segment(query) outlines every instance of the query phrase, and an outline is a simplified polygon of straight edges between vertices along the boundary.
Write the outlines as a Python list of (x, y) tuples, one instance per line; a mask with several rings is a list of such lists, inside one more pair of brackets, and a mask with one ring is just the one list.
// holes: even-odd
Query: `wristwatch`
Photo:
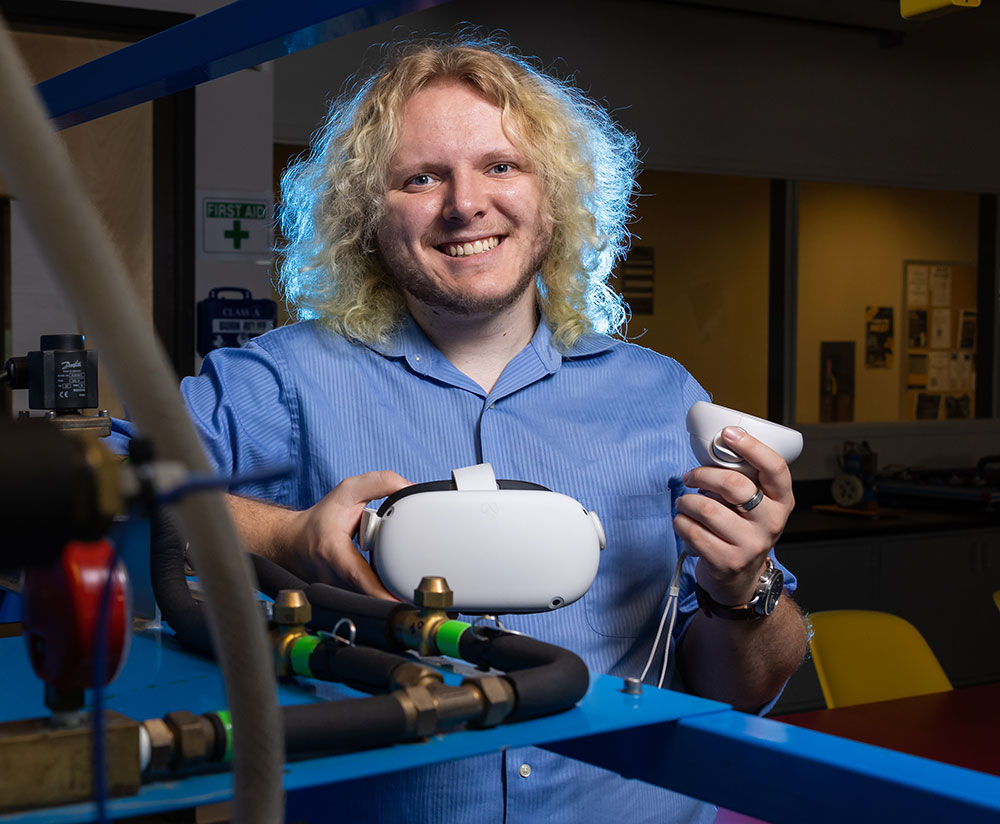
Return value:
[(716, 616), (728, 620), (753, 620), (762, 618), (772, 614), (780, 598), (783, 589), (784, 579), (783, 572), (774, 565), (773, 560), (769, 557), (767, 563), (767, 567), (761, 575), (753, 597), (748, 603), (734, 606), (729, 606), (718, 603), (696, 582), (695, 587), (698, 605), (708, 617)]

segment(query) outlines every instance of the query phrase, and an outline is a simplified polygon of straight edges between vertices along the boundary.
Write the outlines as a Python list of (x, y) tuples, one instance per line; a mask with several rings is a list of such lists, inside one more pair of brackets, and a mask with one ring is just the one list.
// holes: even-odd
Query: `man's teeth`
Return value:
[(499, 239), (495, 236), (462, 244), (447, 244), (443, 246), (447, 254), (454, 257), (476, 255), (493, 249), (500, 243)]

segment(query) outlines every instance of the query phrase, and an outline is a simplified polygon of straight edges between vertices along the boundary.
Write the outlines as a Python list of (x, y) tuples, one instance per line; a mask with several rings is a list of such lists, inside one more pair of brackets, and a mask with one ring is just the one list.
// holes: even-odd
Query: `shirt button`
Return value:
[(495, 403), (491, 403), (489, 406), (489, 409), (493, 409), (495, 407)]
[(530, 765), (526, 763), (522, 763), (519, 768), (519, 773), (522, 778), (526, 778), (530, 776), (532, 770)]
[(421, 359), (422, 358), (418, 355), (417, 355), (415, 356), (414, 357), (415, 361), (419, 362)]

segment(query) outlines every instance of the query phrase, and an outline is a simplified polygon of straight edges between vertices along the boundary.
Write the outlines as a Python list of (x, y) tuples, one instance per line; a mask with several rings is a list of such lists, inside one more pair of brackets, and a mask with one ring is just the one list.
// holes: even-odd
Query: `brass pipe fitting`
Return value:
[(465, 685), (455, 686), (442, 685), (437, 688), (431, 687), (430, 691), (436, 702), (437, 720), (437, 731), (442, 732), (454, 729), (462, 724), (474, 721), (484, 714), (483, 694), (478, 690)]
[(153, 772), (160, 772), (169, 768), (174, 759), (175, 749), (174, 734), (161, 718), (146, 719), (142, 724), (148, 735), (151, 750), (148, 771)]
[(474, 726), (482, 728), (496, 726), (512, 713), (516, 705), (516, 694), (512, 685), (509, 680), (501, 676), (485, 676), (477, 678), (465, 678), (461, 686), (478, 691), (483, 709), (481, 716), (470, 723)]
[[(123, 487), (121, 459), (98, 441), (96, 437), (80, 439), (79, 443), (84, 461), (93, 478), (95, 495), (94, 503), (96, 511), (102, 521), (110, 522), (114, 516), (124, 513), (126, 509)], [(110, 418), (106, 418), (108, 429), (106, 434), (110, 434)]]
[(393, 630), (395, 639), (407, 648), (416, 650), (422, 657), (439, 653), (435, 639), (437, 631), (441, 624), (450, 620), (446, 610), (453, 605), (453, 594), (444, 578), (440, 576), (424, 576), (414, 592), (414, 603), (418, 610), (401, 610), (393, 619)]
[(437, 716), (435, 700), (426, 686), (412, 686), (392, 693), (393, 697), (399, 702), (404, 712), (406, 723), (405, 737), (410, 738), (425, 738), (437, 731)]
[(443, 676), (432, 668), (412, 662), (407, 662), (398, 666), (392, 673), (392, 679), (389, 685), (389, 691), (403, 689), (413, 686), (428, 686), (433, 683), (443, 683)]
[(174, 769), (180, 769), (198, 764), (207, 760), (214, 747), (215, 741), (215, 730), (211, 722), (203, 716), (194, 714), (188, 711), (175, 711), (166, 714), (163, 719), (165, 725), (172, 735), (174, 747), (170, 766)]
[(305, 625), (311, 620), (311, 605), (302, 590), (280, 590), (273, 606), (273, 626), (269, 632), (274, 652), (275, 671), (278, 678), (294, 675), (291, 659), (291, 651), (294, 644), (308, 633)]
[(501, 676), (487, 676), (482, 678), (466, 679), (460, 686), (450, 686), (438, 681), (427, 681), (397, 690), (392, 693), (403, 709), (406, 719), (406, 737), (424, 737), (453, 729), (464, 723), (477, 727), (488, 727), (497, 725), (513, 711), (516, 701), (514, 690), (510, 683)]

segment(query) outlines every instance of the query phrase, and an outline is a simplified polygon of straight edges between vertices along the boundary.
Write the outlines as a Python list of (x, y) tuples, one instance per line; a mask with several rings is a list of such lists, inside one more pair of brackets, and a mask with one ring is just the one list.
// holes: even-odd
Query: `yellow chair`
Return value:
[(904, 619), (888, 613), (860, 610), (834, 610), (811, 613), (809, 617), (814, 633), (809, 645), (827, 707), (832, 708), (951, 690), (952, 686), (931, 649), (917, 629)]

